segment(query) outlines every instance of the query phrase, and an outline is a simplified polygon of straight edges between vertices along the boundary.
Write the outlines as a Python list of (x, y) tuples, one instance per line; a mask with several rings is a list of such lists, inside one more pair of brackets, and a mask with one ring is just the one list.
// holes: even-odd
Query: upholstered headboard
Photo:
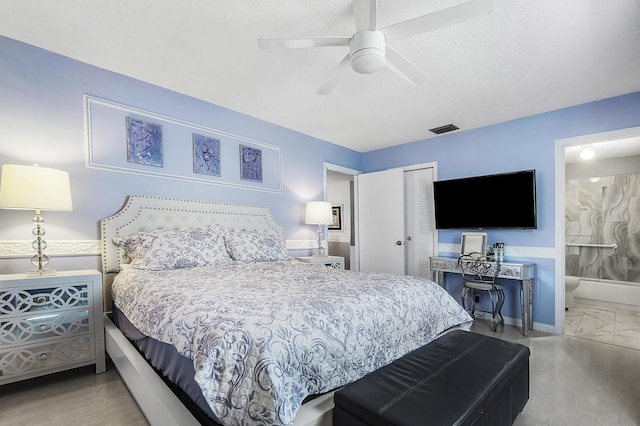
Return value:
[(111, 311), (111, 283), (115, 273), (119, 272), (121, 265), (129, 262), (123, 250), (112, 243), (113, 237), (124, 236), (141, 231), (148, 231), (156, 229), (179, 229), (217, 224), (226, 228), (244, 229), (271, 232), (283, 237), (284, 233), (283, 227), (274, 220), (268, 207), (186, 200), (135, 195), (131, 195), (122, 209), (114, 215), (101, 220), (101, 233), (103, 284), (105, 311)]

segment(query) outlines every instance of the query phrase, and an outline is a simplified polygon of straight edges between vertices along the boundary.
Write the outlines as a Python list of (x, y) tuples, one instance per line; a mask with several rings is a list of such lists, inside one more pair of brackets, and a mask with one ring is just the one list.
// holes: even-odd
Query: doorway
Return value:
[[(640, 277), (630, 264), (637, 263), (634, 259), (640, 246), (640, 241), (628, 221), (635, 223), (640, 219), (629, 217), (640, 210), (624, 198), (640, 196), (640, 127), (556, 141), (556, 332), (640, 350), (640, 311), (640, 289)], [(586, 148), (593, 149), (596, 153), (592, 160), (579, 160), (579, 153)], [(565, 288), (565, 282), (574, 284)]]
[(355, 186), (354, 178), (362, 172), (329, 163), (325, 163), (324, 183), (325, 185), (325, 201), (331, 202), (335, 212), (339, 215), (339, 226), (327, 229), (327, 254), (333, 256), (339, 256), (344, 258), (345, 265), (345, 269), (358, 270), (356, 253), (355, 236), (356, 229), (355, 216)]

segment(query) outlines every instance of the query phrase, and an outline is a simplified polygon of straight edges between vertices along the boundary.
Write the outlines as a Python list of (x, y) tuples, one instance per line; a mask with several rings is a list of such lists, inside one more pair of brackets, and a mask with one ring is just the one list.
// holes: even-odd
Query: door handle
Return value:
[(401, 246), (403, 244), (401, 240), (399, 240), (396, 242), (396, 246), (397, 245)]

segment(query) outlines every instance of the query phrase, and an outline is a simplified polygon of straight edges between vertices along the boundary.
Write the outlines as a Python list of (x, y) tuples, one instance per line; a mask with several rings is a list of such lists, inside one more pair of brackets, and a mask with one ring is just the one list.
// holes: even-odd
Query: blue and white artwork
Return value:
[(240, 155), (241, 179), (258, 182), (262, 182), (262, 155), (261, 150), (242, 145), (240, 145)]
[(127, 161), (142, 164), (161, 167), (163, 166), (163, 152), (162, 125), (133, 118), (126, 116), (128, 150), (127, 151)]
[(193, 133), (193, 169), (194, 173), (198, 173), (215, 176), (221, 176), (220, 158), (220, 140), (213, 138)]

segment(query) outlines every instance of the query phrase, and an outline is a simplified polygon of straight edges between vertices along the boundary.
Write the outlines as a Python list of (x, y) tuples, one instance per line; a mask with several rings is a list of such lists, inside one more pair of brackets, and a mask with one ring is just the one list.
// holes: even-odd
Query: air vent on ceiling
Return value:
[(453, 124), (448, 124), (446, 125), (430, 129), (428, 130), (436, 134), (440, 134), (456, 130), (460, 129), (459, 128)]

